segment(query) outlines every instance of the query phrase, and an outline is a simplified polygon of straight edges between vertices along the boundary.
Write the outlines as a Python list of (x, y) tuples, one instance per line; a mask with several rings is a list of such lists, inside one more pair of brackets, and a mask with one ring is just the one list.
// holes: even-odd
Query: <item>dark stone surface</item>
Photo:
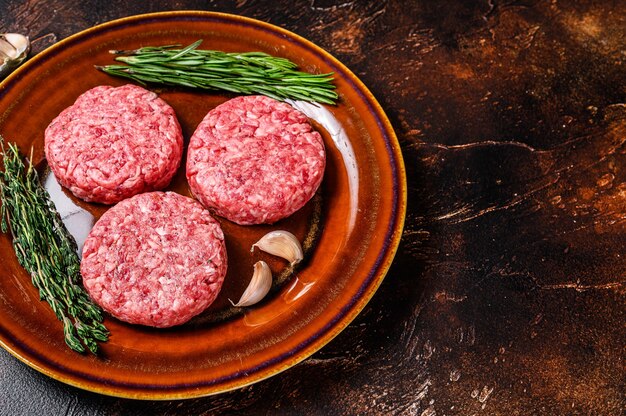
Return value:
[(31, 35), (35, 51), (95, 24), (136, 13), (180, 9), (200, 9), (235, 13), (274, 23), (310, 39), (339, 58), (367, 84), (390, 117), (402, 146), (408, 177), (409, 203), (403, 241), (388, 276), (369, 305), (342, 334), (305, 362), (264, 382), (214, 397), (174, 402), (142, 402), (106, 397), (74, 389), (45, 377), (0, 350), (0, 415), (157, 415), (301, 414), (494, 415), (622, 415), (626, 406), (625, 333), (626, 161), (626, 9), (621, 1), (379, 1), (170, 1), (0, 1), (0, 32), (15, 31)]

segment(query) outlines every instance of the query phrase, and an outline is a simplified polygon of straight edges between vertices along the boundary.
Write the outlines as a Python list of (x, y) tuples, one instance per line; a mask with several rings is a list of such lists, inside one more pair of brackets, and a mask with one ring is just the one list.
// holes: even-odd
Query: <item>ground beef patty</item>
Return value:
[(214, 301), (220, 291), (227, 267), (227, 259), (223, 233), (219, 224), (202, 205), (193, 199), (170, 192), (151, 192), (138, 195), (123, 201), (108, 210), (97, 222), (91, 231), (84, 245), (81, 266), (84, 286), (95, 302), (112, 315), (126, 322), (157, 327), (167, 327), (182, 324), (203, 311)]
[(190, 140), (186, 168), (186, 174), (192, 192), (205, 206), (221, 216), (240, 224), (273, 223), (292, 214), (303, 206), (314, 194), (321, 183), (325, 166), (325, 151), (322, 137), (312, 127), (304, 114), (285, 103), (263, 96), (241, 96), (225, 102), (209, 112), (197, 128)]
[(52, 121), (45, 131), (45, 153), (50, 167), (60, 183), (82, 200), (111, 204), (141, 192), (161, 189), (168, 185), (180, 164), (183, 144), (181, 129), (172, 108), (154, 93), (135, 85), (125, 85), (120, 87), (102, 86), (96, 87), (82, 94), (75, 102)]

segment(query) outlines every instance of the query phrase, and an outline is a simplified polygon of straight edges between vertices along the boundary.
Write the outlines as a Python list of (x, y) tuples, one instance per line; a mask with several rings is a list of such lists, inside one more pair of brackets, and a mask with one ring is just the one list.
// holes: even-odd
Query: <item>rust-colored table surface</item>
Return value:
[(308, 38), (341, 60), (363, 80), (387, 112), (401, 144), (408, 175), (408, 209), (402, 242), (390, 271), (376, 295), (355, 321), (326, 347), (298, 365), (263, 382), (218, 396), (184, 401), (141, 402), (102, 396), (63, 385), (27, 367), (2, 349), (0, 353), (0, 415), (225, 415), (229, 414), (348, 415), (622, 415), (625, 409), (626, 199), (626, 29), (625, 2), (546, 0), (417, 1), (379, 0), (348, 1), (306, 0), (282, 2), (258, 0), (218, 1), (27, 1), (1, 0), (0, 4), (0, 32), (21, 32), (36, 40), (35, 51), (88, 27), (120, 17), (147, 12), (188, 9), (230, 12), (269, 22)]

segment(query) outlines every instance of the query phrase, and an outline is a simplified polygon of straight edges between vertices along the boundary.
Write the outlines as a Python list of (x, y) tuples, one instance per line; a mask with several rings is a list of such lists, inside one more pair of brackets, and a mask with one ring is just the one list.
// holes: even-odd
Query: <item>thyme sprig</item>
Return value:
[(41, 184), (36, 170), (29, 161), (26, 167), (16, 144), (9, 143), (6, 148), (1, 135), (0, 144), (4, 166), (4, 171), (0, 173), (0, 194), (2, 205), (0, 210), (2, 232), (10, 231), (13, 237), (13, 245), (18, 260), (31, 276), (32, 283), (39, 290), (40, 300), (45, 300), (63, 324), (65, 341), (70, 348), (79, 352), (85, 352), (85, 347), (95, 355), (98, 349), (97, 341), (108, 341), (108, 331), (102, 323), (103, 317), (101, 309), (93, 303), (81, 285), (80, 264), (75, 241), (64, 225), (48, 193)]
[(143, 85), (150, 83), (213, 90), (221, 90), (241, 94), (262, 94), (278, 100), (292, 99), (330, 104), (334, 104), (338, 98), (333, 81), (333, 73), (315, 74), (298, 71), (296, 64), (286, 59), (259, 52), (231, 53), (219, 51), (197, 49), (203, 40), (199, 40), (181, 49), (176, 49), (180, 45), (169, 45), (157, 47), (144, 47), (134, 50), (112, 50), (113, 54), (127, 56), (118, 56), (114, 59), (126, 65), (108, 65), (95, 67), (109, 74), (131, 79)]

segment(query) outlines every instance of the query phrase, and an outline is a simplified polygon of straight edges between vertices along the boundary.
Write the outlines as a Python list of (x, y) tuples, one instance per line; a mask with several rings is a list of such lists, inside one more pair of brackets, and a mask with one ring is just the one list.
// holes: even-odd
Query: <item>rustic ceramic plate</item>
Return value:
[[(229, 270), (222, 293), (210, 309), (186, 325), (164, 331), (129, 325), (109, 317), (104, 320), (112, 335), (98, 357), (73, 353), (64, 343), (61, 326), (46, 303), (40, 302), (27, 274), (17, 263), (8, 235), (0, 236), (0, 343), (16, 357), (36, 369), (60, 381), (102, 394), (145, 399), (170, 399), (203, 396), (247, 385), (283, 371), (320, 349), (350, 323), (376, 291), (390, 265), (401, 236), (406, 204), (406, 181), (399, 145), (387, 117), (366, 87), (346, 67), (323, 50), (299, 36), (269, 24), (237, 16), (203, 12), (175, 12), (136, 16), (103, 24), (70, 37), (38, 55), (0, 84), (0, 133), (27, 153), (34, 147), (34, 161), (43, 173), (43, 132), (51, 120), (87, 89), (101, 84), (121, 85), (127, 82), (99, 72), (93, 66), (112, 63), (111, 49), (131, 49), (146, 45), (185, 44), (204, 38), (203, 48), (233, 51), (263, 51), (293, 60), (306, 72), (334, 72), (340, 100), (337, 106), (314, 106), (296, 103), (308, 114), (324, 137), (328, 155), (327, 171), (319, 194), (297, 214), (273, 226), (240, 227), (222, 219), (229, 256)], [(231, 97), (227, 95), (170, 88), (150, 87), (175, 108), (187, 140), (207, 111)], [(291, 272), (281, 260), (250, 250), (251, 243), (272, 229), (289, 229), (305, 242), (307, 258), (301, 267)], [(252, 264), (261, 258), (268, 261), (278, 279), (271, 293), (261, 304), (244, 310), (232, 309), (227, 299), (238, 299), (252, 275)], [(53, 176), (45, 181), (66, 219), (80, 218), (69, 226), (79, 239), (107, 207), (83, 203), (56, 188)], [(190, 195), (181, 169), (169, 189)]]

